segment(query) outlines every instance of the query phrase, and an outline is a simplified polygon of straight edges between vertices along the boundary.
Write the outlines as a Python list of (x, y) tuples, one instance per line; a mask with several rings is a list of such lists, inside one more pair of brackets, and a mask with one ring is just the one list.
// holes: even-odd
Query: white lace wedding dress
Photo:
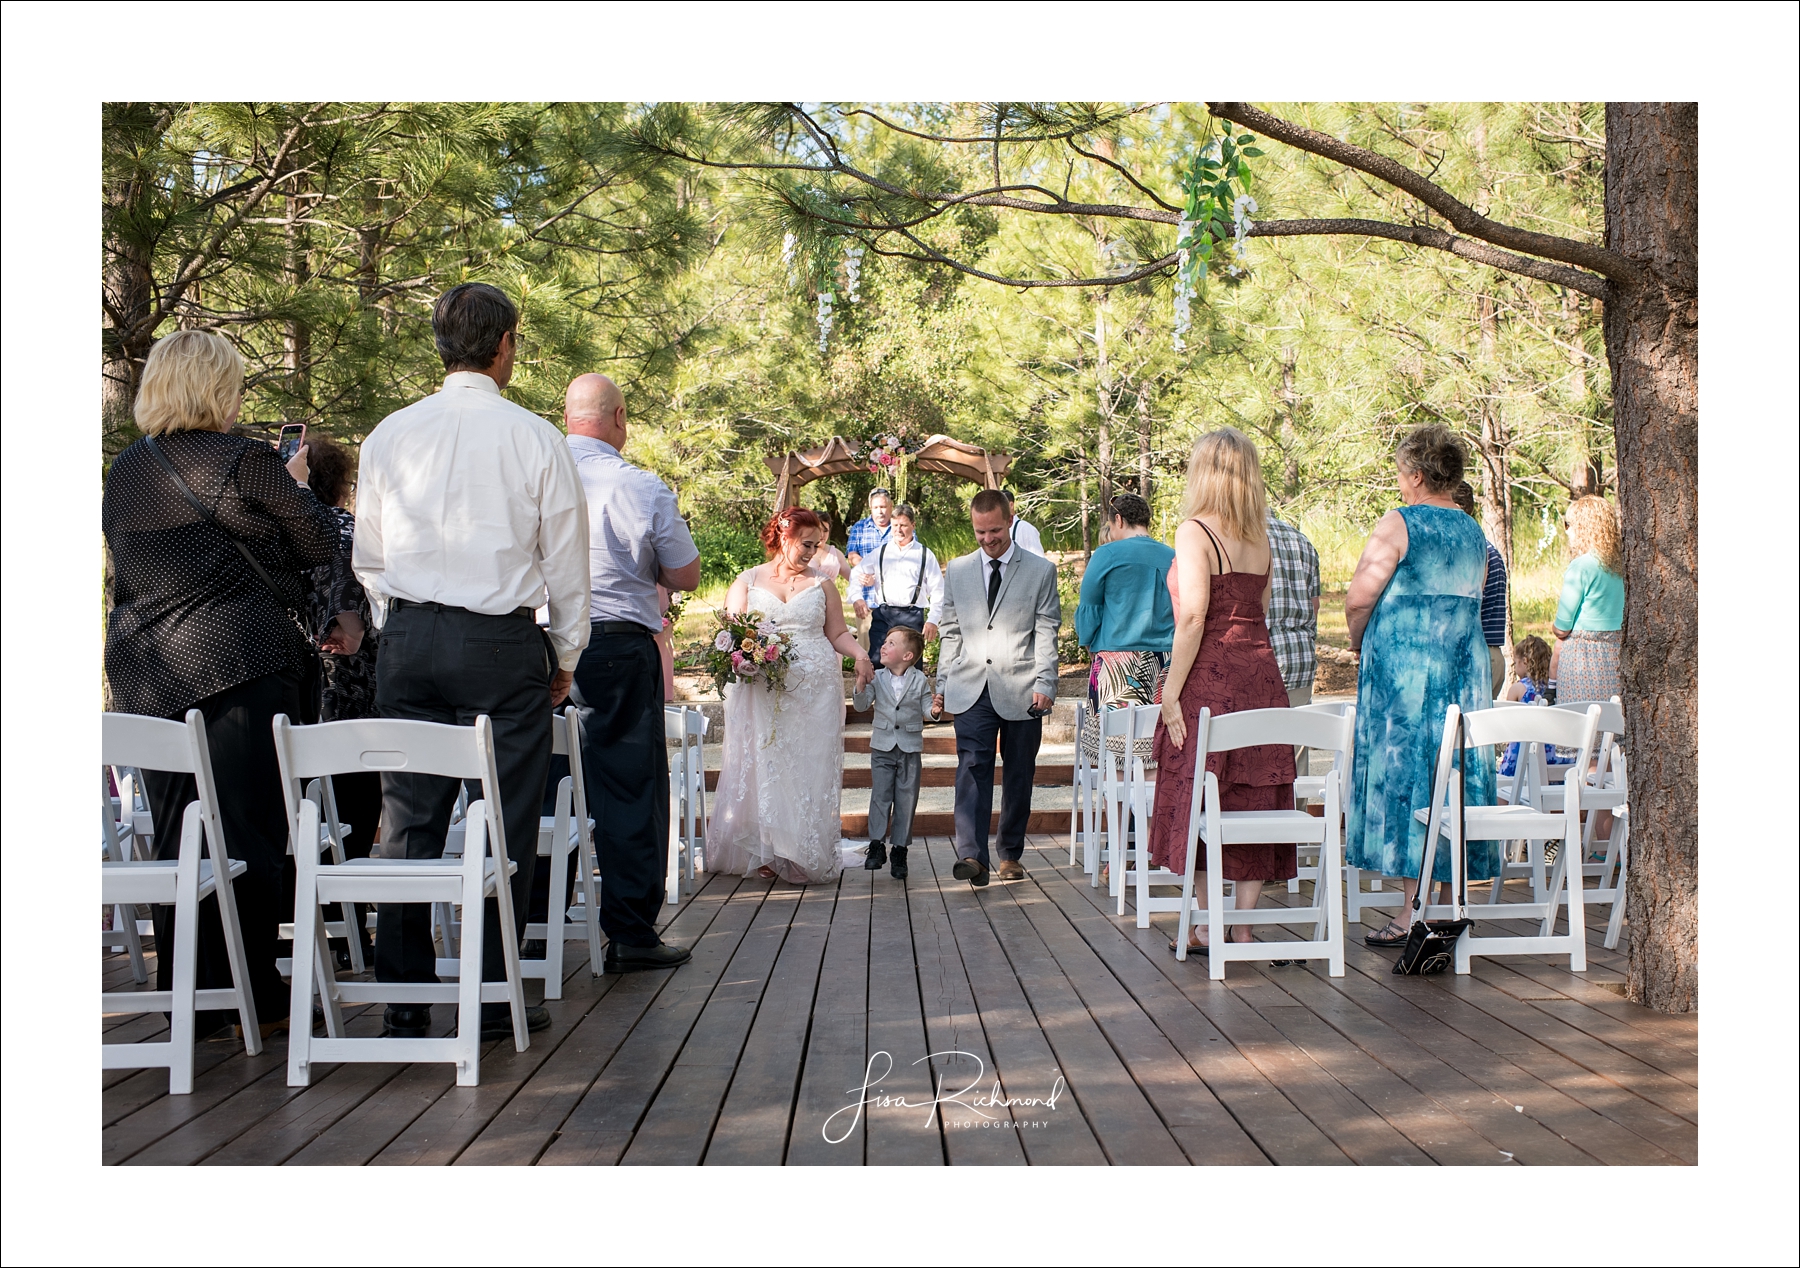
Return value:
[(723, 760), (705, 853), (707, 871), (748, 875), (766, 865), (785, 881), (802, 884), (834, 881), (840, 873), (840, 791), (842, 783), (844, 704), (841, 658), (823, 635), (827, 602), (839, 601), (834, 586), (823, 578), (785, 602), (754, 583), (756, 569), (745, 574), (750, 609), (762, 613), (782, 631), (792, 634), (795, 653), (783, 688), (773, 692), (760, 683), (735, 683), (725, 688)]

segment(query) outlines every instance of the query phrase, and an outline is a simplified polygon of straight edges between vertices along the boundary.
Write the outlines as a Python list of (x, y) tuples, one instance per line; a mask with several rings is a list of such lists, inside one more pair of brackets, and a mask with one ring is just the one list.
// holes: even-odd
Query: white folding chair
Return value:
[[(102, 761), (195, 776), (197, 798), (184, 812), (176, 860), (105, 859), (102, 863), (102, 902), (130, 908), (140, 903), (174, 905), (174, 947), (157, 947), (158, 955), (171, 955), (171, 991), (102, 992), (102, 1013), (169, 1012), (170, 1027), (167, 1041), (101, 1045), (102, 1069), (169, 1068), (171, 1095), (190, 1094), (193, 1086), (195, 1010), (228, 1009), (238, 1013), (246, 1051), (253, 1056), (262, 1050), (232, 881), (246, 872), (246, 863), (231, 860), (218, 817), (218, 805), (203, 717), (199, 710), (189, 710), (184, 723), (137, 715), (104, 713), (102, 717)], [(233, 984), (227, 988), (196, 989), (199, 905), (207, 896), (216, 896)], [(110, 796), (104, 802), (110, 820)]]
[[(1582, 780), (1566, 780), (1561, 806), (1553, 811), (1528, 804), (1464, 806), (1461, 780), (1452, 776), (1459, 720), (1466, 748), (1519, 743), (1551, 744), (1576, 749), (1575, 770), (1585, 770), (1593, 748), (1600, 715), (1599, 705), (1590, 705), (1585, 713), (1539, 708), (1483, 709), (1465, 715), (1453, 704), (1447, 714), (1429, 806), (1415, 811), (1415, 819), (1426, 824), (1421, 877), (1430, 878), (1439, 844), (1450, 851), (1452, 904), (1430, 904), (1426, 900), (1427, 883), (1421, 883), (1414, 905), (1415, 918), (1469, 918), (1473, 920), (1539, 920), (1538, 936), (1475, 937), (1466, 930), (1456, 944), (1456, 973), (1467, 974), (1471, 955), (1569, 954), (1571, 971), (1586, 971), (1586, 938), (1580, 863), (1570, 868), (1570, 856), (1578, 853), (1581, 839)], [(1543, 902), (1467, 905), (1464, 867), (1465, 824), (1467, 840), (1536, 840), (1560, 842), (1562, 847), (1549, 876)], [(1552, 933), (1562, 903), (1568, 904), (1568, 931), (1563, 935)]]
[[(545, 944), (544, 958), (521, 958), (521, 977), (543, 980), (545, 999), (562, 999), (564, 944), (567, 939), (587, 937), (592, 975), (601, 975), (603, 960), (594, 876), (596, 863), (581, 762), (580, 737), (576, 709), (570, 708), (555, 716), (552, 730), (553, 754), (568, 756), (570, 773), (558, 783), (553, 815), (539, 819), (538, 859), (549, 859), (548, 910), (558, 914), (554, 920), (526, 923), (524, 941), (542, 940)], [(563, 910), (571, 853), (576, 856), (578, 902)]]
[[(107, 766), (101, 770), (102, 855), (104, 861), (123, 863), (135, 858), (132, 807), (132, 791), (126, 780), (115, 777), (120, 795), (115, 798), (109, 783)], [(146, 984), (148, 977), (141, 941), (142, 933), (136, 903), (119, 903), (112, 906), (111, 928), (100, 931), (103, 949), (128, 954), (135, 984)]]
[(1099, 868), (1097, 841), (1100, 767), (1089, 745), (1098, 743), (1098, 726), (1095, 713), (1084, 700), (1076, 703), (1074, 711), (1074, 747), (1069, 855), (1069, 865), (1074, 868), (1079, 858), (1092, 885)]
[[(1601, 889), (1593, 892), (1594, 901), (1610, 901), (1612, 909), (1603, 945), (1608, 950), (1616, 949), (1621, 935), (1622, 923), (1626, 910), (1626, 895), (1628, 878), (1629, 808), (1624, 806), (1616, 812), (1608, 858), (1609, 866), (1616, 861), (1617, 873), (1609, 886), (1603, 878)], [(1624, 760), (1621, 756), (1618, 764), (1621, 782), (1624, 778)]]
[[(1161, 706), (1147, 705), (1099, 711), (1099, 789), (1105, 822), (1109, 893), (1116, 903), (1116, 914), (1124, 916), (1127, 890), (1136, 883), (1140, 904), (1148, 904), (1148, 884), (1176, 884), (1177, 877), (1166, 869), (1152, 868), (1149, 859), (1149, 818), (1154, 796), (1154, 780), (1150, 773), (1150, 747)], [(1148, 927), (1148, 906), (1139, 905), (1139, 927)]]
[[(1314, 775), (1308, 770), (1296, 770), (1295, 799), (1297, 810), (1306, 802), (1322, 801), (1327, 774)], [(1289, 894), (1298, 894), (1301, 881), (1318, 879), (1317, 855), (1304, 844), (1298, 847), (1300, 858), (1296, 876), (1286, 883)], [(1348, 788), (1353, 754), (1354, 728), (1352, 724), (1350, 748), (1334, 750), (1331, 771), (1337, 773), (1341, 791)], [(1298, 711), (1336, 717), (1348, 715), (1355, 719), (1355, 706), (1347, 702), (1330, 702), (1299, 706)], [(1304, 749), (1310, 764), (1311, 749)], [(1379, 886), (1381, 879), (1375, 878), (1374, 884)]]
[[(1323, 776), (1324, 817), (1317, 817), (1297, 809), (1266, 811), (1226, 811), (1220, 808), (1218, 778), (1205, 769), (1209, 754), (1268, 744), (1302, 745), (1339, 751), (1349, 748), (1354, 727), (1354, 710), (1340, 716), (1289, 708), (1240, 711), (1215, 718), (1204, 708), (1189, 742), (1194, 746), (1195, 780), (1188, 827), (1187, 866), (1183, 878), (1176, 957), (1186, 960), (1191, 928), (1203, 921), (1208, 928), (1209, 977), (1222, 981), (1228, 961), (1325, 957), (1332, 977), (1345, 975), (1344, 920), (1339, 890), (1342, 874), (1341, 771), (1337, 768)], [(1261, 907), (1242, 910), (1225, 907), (1224, 847), (1234, 844), (1317, 844), (1320, 862), (1311, 907)], [(1309, 940), (1241, 943), (1226, 941), (1231, 925), (1312, 925), (1314, 936)], [(1207, 891), (1203, 907), (1194, 892), (1200, 851), (1206, 854)]]
[(678, 748), (670, 767), (671, 819), (668, 866), (666, 877), (666, 901), (678, 905), (684, 888), (691, 893), (696, 872), (696, 854), (702, 852), (706, 832), (704, 738), (709, 723), (703, 711), (691, 706), (665, 705), (665, 740), (674, 740)]
[[(316, 990), (326, 1011), (327, 1038), (314, 1038), (309, 1024), (290, 1026), (288, 1086), (307, 1086), (313, 1062), (453, 1062), (460, 1087), (479, 1083), (480, 1012), (482, 1003), (510, 1004), (516, 1050), (529, 1047), (509, 879), (515, 868), (507, 856), (490, 721), (482, 714), (471, 728), (395, 719), (359, 719), (296, 727), (280, 714), (274, 720), (274, 736), (292, 828), (297, 878), (295, 912), (312, 914), (295, 922), (291, 1017), (306, 1018)], [(398, 771), (482, 782), (484, 797), (468, 806), (462, 856), (433, 859), (364, 858), (321, 866), (317, 848), (321, 807), (301, 793), (302, 781), (351, 771)], [(324, 932), (320, 903), (446, 903), (462, 907), (460, 959), (437, 959), (438, 975), (457, 974), (456, 983), (339, 982), (321, 958)], [(445, 1038), (342, 1038), (342, 1003), (424, 1004), (455, 1003), (458, 1010), (457, 1035)], [(484, 936), (501, 938), (506, 980), (485, 984), (479, 970)], [(497, 899), (500, 929), (484, 930), (483, 899)]]

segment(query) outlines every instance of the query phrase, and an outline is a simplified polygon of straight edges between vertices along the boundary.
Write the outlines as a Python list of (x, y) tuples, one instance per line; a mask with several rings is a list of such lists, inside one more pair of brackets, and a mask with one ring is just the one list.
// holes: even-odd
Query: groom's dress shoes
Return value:
[(887, 863), (888, 852), (885, 842), (879, 840), (875, 840), (870, 843), (864, 865), (865, 870), (878, 871)]
[(895, 846), (892, 850), (892, 857), (891, 874), (893, 879), (904, 881), (908, 876), (907, 857), (908, 847)]
[(691, 957), (691, 949), (664, 944), (646, 948), (623, 946), (615, 941), (607, 944), (604, 960), (604, 971), (609, 974), (672, 968), (687, 962)]
[(971, 858), (958, 859), (953, 868), (953, 878), (969, 881), (974, 887), (982, 887), (989, 883), (989, 869), (977, 859)]
[(1026, 873), (1021, 863), (1015, 860), (1003, 860), (998, 864), (997, 873), (1000, 880), (1019, 880), (1025, 878)]

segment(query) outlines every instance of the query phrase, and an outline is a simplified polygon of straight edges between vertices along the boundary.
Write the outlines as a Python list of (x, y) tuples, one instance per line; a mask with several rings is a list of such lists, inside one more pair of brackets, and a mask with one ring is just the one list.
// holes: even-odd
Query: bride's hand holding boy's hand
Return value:
[(873, 680), (874, 674), (874, 666), (866, 654), (856, 656), (856, 667), (855, 690), (859, 692)]

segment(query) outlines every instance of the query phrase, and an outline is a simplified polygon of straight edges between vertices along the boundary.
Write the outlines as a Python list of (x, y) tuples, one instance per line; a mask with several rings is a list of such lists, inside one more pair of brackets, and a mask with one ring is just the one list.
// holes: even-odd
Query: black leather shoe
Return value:
[(534, 960), (541, 960), (547, 958), (547, 945), (545, 940), (525, 940), (520, 946), (519, 954), (521, 959)]
[[(487, 1015), (485, 1008), (480, 1027), (480, 1038), (485, 1039), (512, 1039), (513, 1031), (510, 1007), (505, 1010), (491, 1016)], [(536, 1033), (548, 1028), (552, 1022), (549, 1010), (543, 1006), (528, 1006), (525, 1011), (527, 1033)]]
[(907, 858), (908, 848), (896, 846), (891, 850), (891, 874), (894, 879), (904, 881), (908, 876)]
[(888, 863), (888, 851), (885, 842), (880, 840), (871, 840), (864, 864), (865, 870), (878, 871)]
[(604, 958), (604, 972), (619, 973), (673, 968), (691, 959), (691, 949), (665, 944), (646, 948), (625, 946), (612, 941), (607, 946)]
[(430, 1026), (430, 1006), (389, 1005), (384, 1011), (384, 1023), (382, 1037), (415, 1038), (427, 1037)]
[(959, 858), (953, 867), (953, 878), (969, 881), (975, 887), (987, 886), (989, 879), (989, 869), (976, 858)]

